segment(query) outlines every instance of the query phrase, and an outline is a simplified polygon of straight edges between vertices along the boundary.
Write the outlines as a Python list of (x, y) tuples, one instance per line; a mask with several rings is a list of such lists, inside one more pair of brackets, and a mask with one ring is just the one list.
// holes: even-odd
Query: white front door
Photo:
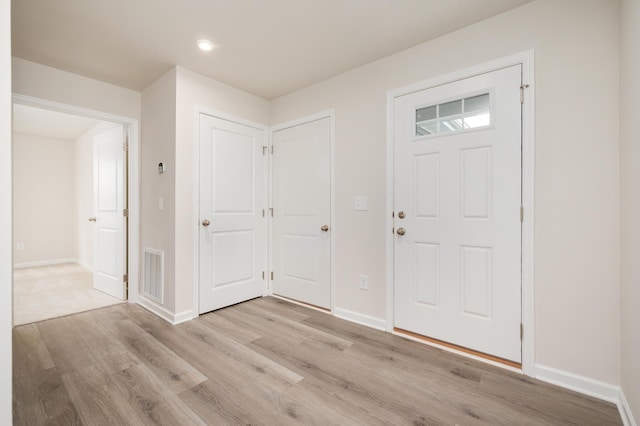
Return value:
[(273, 268), (273, 293), (285, 297), (327, 309), (331, 308), (331, 176), (330, 154), (331, 150), (331, 117), (321, 119), (274, 131), (272, 135), (273, 152), (272, 161), (272, 186), (273, 208), (272, 230)]
[(94, 216), (88, 219), (94, 223), (94, 288), (120, 299), (125, 299), (126, 295), (124, 274), (126, 273), (126, 247), (127, 241), (126, 234), (127, 218), (124, 213), (126, 208), (125, 163), (125, 153), (124, 146), (125, 130), (121, 125), (111, 130), (94, 136)]
[(199, 245), (199, 313), (203, 313), (264, 295), (266, 287), (263, 279), (264, 263), (263, 241), (266, 221), (263, 217), (264, 167), (263, 145), (266, 145), (264, 130), (200, 113), (199, 154), (199, 218), (200, 222)]
[(394, 327), (515, 362), (521, 362), (520, 324), (521, 320), (521, 110), (520, 94), (521, 66), (518, 65), (398, 97), (394, 101), (394, 228), (396, 233), (394, 247)]

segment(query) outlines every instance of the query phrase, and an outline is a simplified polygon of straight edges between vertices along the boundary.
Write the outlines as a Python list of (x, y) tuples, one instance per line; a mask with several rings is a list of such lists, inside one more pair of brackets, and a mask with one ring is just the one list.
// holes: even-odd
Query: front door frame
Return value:
[(127, 129), (128, 143), (128, 149), (126, 177), (126, 187), (128, 216), (126, 233), (127, 239), (125, 261), (128, 277), (128, 294), (126, 299), (131, 303), (137, 303), (139, 291), (139, 277), (140, 269), (139, 264), (140, 252), (140, 186), (139, 161), (140, 157), (139, 134), (139, 124), (138, 119), (108, 113), (77, 106), (25, 95), (14, 93), (12, 99), (12, 103), (81, 116), (98, 120), (111, 122), (119, 124)]
[(388, 91), (387, 96), (387, 175), (386, 242), (386, 281), (387, 285), (386, 330), (392, 333), (394, 329), (394, 237), (391, 231), (393, 227), (394, 197), (394, 102), (395, 98), (514, 65), (522, 65), (523, 98), (522, 111), (522, 203), (523, 207), (522, 238), (522, 305), (521, 310), (523, 331), (522, 346), (522, 372), (531, 377), (535, 375), (534, 348), (534, 173), (534, 50), (529, 50), (493, 61), (456, 71), (423, 81)]

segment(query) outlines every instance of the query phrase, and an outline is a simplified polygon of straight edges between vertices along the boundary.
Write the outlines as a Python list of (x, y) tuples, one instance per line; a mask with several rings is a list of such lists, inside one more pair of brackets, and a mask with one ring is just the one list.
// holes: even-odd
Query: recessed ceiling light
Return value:
[(207, 52), (212, 50), (214, 46), (212, 42), (208, 40), (204, 39), (201, 39), (197, 41), (197, 46), (203, 51), (207, 51)]

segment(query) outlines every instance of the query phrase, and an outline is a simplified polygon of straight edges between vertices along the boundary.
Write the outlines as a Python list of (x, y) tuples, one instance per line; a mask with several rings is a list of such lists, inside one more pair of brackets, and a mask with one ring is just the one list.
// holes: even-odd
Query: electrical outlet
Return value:
[(24, 243), (17, 243), (17, 248), (16, 246), (17, 251), (24, 251)]
[(359, 285), (360, 289), (367, 290), (368, 290), (368, 276), (366, 275), (360, 275)]

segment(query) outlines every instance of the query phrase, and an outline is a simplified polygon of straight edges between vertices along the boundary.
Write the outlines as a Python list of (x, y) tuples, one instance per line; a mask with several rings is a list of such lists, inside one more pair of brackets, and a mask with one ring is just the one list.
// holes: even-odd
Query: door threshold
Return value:
[(321, 307), (311, 304), (304, 302), (299, 301), (278, 295), (274, 294), (270, 295), (275, 298), (289, 302), (298, 305), (312, 309), (321, 312), (329, 314), (331, 314), (331, 310), (326, 308)]
[(514, 361), (509, 360), (474, 350), (437, 339), (426, 336), (406, 330), (400, 328), (394, 327), (394, 334), (409, 338), (435, 347), (465, 356), (511, 370), (522, 373), (522, 364)]

